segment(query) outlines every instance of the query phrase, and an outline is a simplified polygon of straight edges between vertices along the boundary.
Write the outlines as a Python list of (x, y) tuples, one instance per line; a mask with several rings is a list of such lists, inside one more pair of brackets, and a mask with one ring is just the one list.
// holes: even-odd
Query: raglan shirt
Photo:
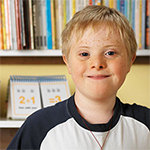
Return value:
[[(22, 126), (18, 131), (8, 147), (7, 150), (43, 150), (99, 150), (100, 148), (94, 137), (92, 136), (91, 131), (94, 135), (102, 147), (105, 138), (107, 137), (105, 144), (102, 150), (150, 150), (150, 109), (135, 104), (131, 105), (127, 104), (123, 104), (117, 97), (116, 99), (116, 103), (114, 108), (114, 112), (113, 116), (108, 123), (104, 124), (90, 124), (85, 120), (81, 120), (83, 119), (78, 112), (75, 105), (74, 96), (73, 96), (68, 99), (53, 106), (41, 109), (28, 117)], [(88, 125), (89, 129), (86, 129)], [(107, 136), (108, 130), (109, 132), (108, 136)], [(87, 125), (86, 127), (85, 122)]]

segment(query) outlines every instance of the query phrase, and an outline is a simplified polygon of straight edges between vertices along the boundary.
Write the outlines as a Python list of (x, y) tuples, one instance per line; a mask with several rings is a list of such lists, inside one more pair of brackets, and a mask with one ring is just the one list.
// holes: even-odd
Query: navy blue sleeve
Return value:
[(47, 133), (50, 130), (54, 127), (61, 123), (65, 121), (70, 117), (67, 110), (66, 105), (67, 104), (66, 101), (64, 101), (60, 103), (55, 105), (55, 106), (44, 108), (34, 113), (26, 119), (26, 120), (22, 126), (18, 131), (11, 142), (7, 149), (8, 150), (22, 150), (26, 149), (30, 150), (35, 149), (37, 150), (40, 149), (41, 144)]
[(31, 117), (29, 117), (18, 131), (11, 142), (7, 149), (8, 150), (14, 150), (31, 149), (36, 149), (36, 150), (40, 149), (40, 144), (42, 139), (42, 135), (39, 136), (38, 133), (41, 131), (38, 128), (38, 124), (37, 126), (36, 122), (33, 123), (30, 118)]

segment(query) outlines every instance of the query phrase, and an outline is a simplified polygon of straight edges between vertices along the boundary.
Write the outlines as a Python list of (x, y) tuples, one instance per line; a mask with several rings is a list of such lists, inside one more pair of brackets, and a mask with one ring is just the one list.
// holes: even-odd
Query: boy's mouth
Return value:
[(90, 76), (86, 76), (91, 79), (98, 80), (109, 78), (111, 75), (88, 75)]

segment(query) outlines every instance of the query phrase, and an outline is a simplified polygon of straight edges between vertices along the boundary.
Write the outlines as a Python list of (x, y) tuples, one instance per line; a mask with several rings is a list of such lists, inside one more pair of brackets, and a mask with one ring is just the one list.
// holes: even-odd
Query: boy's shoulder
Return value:
[(49, 130), (62, 123), (66, 121), (70, 118), (70, 116), (68, 112), (68, 108), (67, 106), (68, 100), (69, 99), (65, 100), (54, 105), (55, 106), (51, 106), (44, 108), (43, 108), (30, 115), (26, 120), (24, 124), (27, 126), (31, 126), (34, 127), (34, 126), (38, 129), (45, 127), (49, 127), (46, 129)]
[(140, 122), (148, 127), (149, 131), (150, 129), (150, 109), (147, 107), (140, 105), (139, 105), (135, 103), (134, 104), (122, 103), (121, 101), (120, 105), (121, 103), (121, 115), (125, 117), (129, 117), (135, 120)]

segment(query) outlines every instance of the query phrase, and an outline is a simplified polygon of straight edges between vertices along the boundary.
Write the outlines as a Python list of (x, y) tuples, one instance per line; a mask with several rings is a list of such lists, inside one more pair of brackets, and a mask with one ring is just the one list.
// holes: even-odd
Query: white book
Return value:
[(10, 4), (11, 8), (10, 6), (11, 12), (11, 18), (10, 16), (11, 22), (11, 30), (12, 36), (11, 37), (12, 39), (11, 40), (13, 44), (13, 48), (11, 49), (17, 50), (17, 39), (16, 26), (16, 19), (14, 19), (15, 17), (15, 4), (14, 0), (10, 0)]
[(83, 1), (80, 0), (76, 0), (76, 12), (80, 11), (83, 7)]
[(8, 102), (7, 117), (7, 118), (16, 119), (26, 119), (29, 115), (38, 110), (41, 109), (41, 101), (40, 96), (39, 83), (36, 77), (20, 76), (10, 76), (10, 90)]
[(30, 21), (30, 29), (31, 43), (31, 49), (34, 49), (35, 48), (34, 43), (34, 38), (33, 25), (33, 12), (32, 14), (33, 10), (32, 5), (33, 7), (32, 2), (32, 0), (29, 0), (29, 9), (30, 19), (29, 17)]
[(43, 44), (42, 45), (42, 49), (47, 49), (47, 38), (46, 40), (47, 36), (47, 29), (46, 16), (46, 1), (45, 0), (41, 0), (41, 11), (42, 15), (41, 13), (42, 17), (41, 24), (40, 24), (42, 28), (41, 27), (42, 34), (42, 38)]
[(42, 97), (43, 107), (46, 107), (54, 105), (57, 103), (62, 101), (70, 97), (70, 93), (68, 83), (66, 77), (63, 75), (60, 75), (56, 76), (42, 76), (40, 80), (40, 85), (41, 93)]

